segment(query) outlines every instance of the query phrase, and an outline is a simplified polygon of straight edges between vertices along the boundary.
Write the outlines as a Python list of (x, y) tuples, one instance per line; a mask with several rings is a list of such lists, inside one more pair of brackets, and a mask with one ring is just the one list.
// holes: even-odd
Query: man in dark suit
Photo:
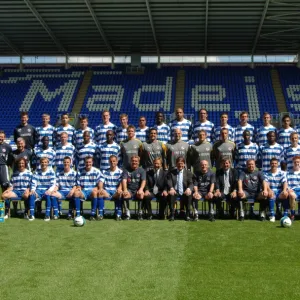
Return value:
[(177, 198), (183, 203), (186, 209), (186, 218), (185, 216), (186, 221), (190, 221), (190, 208), (192, 196), (193, 184), (193, 176), (191, 172), (185, 168), (185, 157), (179, 156), (176, 160), (176, 169), (171, 170), (167, 175), (167, 187), (169, 198), (171, 215), (169, 220), (174, 222), (174, 205)]
[[(163, 220), (164, 218), (165, 220), (165, 211), (167, 203), (167, 196), (168, 194), (166, 184), (166, 177), (167, 171), (163, 170), (162, 165), (162, 159), (160, 158), (155, 158), (153, 162), (153, 169), (148, 170), (147, 173), (146, 178), (145, 199), (151, 198), (150, 199), (156, 198), (159, 203), (159, 218)], [(153, 216), (149, 215), (149, 211), (148, 214), (148, 219), (151, 220)], [(151, 202), (150, 203), (150, 210), (151, 208)]]
[(221, 207), (221, 203), (224, 199), (230, 206), (229, 212), (233, 219), (237, 201), (237, 193), (238, 171), (235, 169), (231, 168), (231, 162), (229, 158), (224, 158), (222, 161), (222, 168), (216, 172), (216, 177), (215, 192), (214, 194), (216, 206), (220, 217), (223, 217), (224, 212)]

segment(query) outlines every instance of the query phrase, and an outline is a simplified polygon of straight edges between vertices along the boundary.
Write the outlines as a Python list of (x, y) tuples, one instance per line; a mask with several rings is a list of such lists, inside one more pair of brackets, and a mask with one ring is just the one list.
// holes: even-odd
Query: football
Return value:
[(286, 228), (291, 227), (292, 223), (291, 219), (289, 217), (285, 216), (286, 217), (282, 217), (280, 221), (280, 224), (281, 226)]
[(84, 217), (82, 216), (77, 216), (76, 218), (75, 216), (74, 222), (74, 226), (79, 227), (81, 227), (85, 225), (86, 223), (86, 221)]

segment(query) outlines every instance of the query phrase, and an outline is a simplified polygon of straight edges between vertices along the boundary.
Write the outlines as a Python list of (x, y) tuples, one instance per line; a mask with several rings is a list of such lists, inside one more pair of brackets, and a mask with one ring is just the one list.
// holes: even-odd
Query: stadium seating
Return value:
[(295, 115), (299, 115), (300, 113), (300, 69), (296, 67), (278, 67), (277, 69), (279, 73), (280, 80), (282, 87), (283, 93), (285, 98), (288, 111)]
[(71, 110), (83, 77), (83, 71), (77, 71), (72, 69), (68, 70), (64, 70), (59, 68), (45, 68), (41, 69), (35, 68), (30, 69), (19, 70), (15, 69), (5, 69), (2, 77), (0, 81), (0, 108), (3, 116), (1, 128), (6, 131), (7, 137), (13, 133), (13, 129), (19, 122), (19, 111), (29, 111), (30, 123), (35, 126), (41, 125), (41, 117), (42, 113), (49, 113), (54, 124), (58, 113), (68, 112)]
[(239, 113), (244, 110), (249, 111), (250, 118), (249, 122), (254, 126), (261, 126), (261, 115), (266, 111), (272, 114), (278, 114), (278, 111), (271, 81), (270, 70), (268, 67), (258, 67), (254, 69), (246, 67), (224, 67), (211, 67), (207, 69), (203, 69), (194, 67), (186, 67), (185, 96), (185, 107), (184, 107), (186, 114), (195, 114), (195, 120), (198, 120), (198, 113), (199, 109), (205, 107), (209, 112), (209, 118), (217, 127), (220, 123), (220, 116), (221, 112), (229, 112), (229, 124), (233, 126), (238, 125), (239, 117)]
[(82, 109), (80, 113), (89, 115), (90, 126), (94, 127), (101, 122), (101, 112), (105, 109), (111, 110), (111, 121), (119, 127), (119, 115), (126, 112), (129, 116), (129, 123), (137, 126), (139, 116), (144, 115), (147, 119), (147, 125), (154, 125), (154, 120), (155, 112), (160, 111), (164, 111), (167, 115), (174, 111), (175, 94), (176, 76), (176, 68), (166, 68), (158, 70), (154, 68), (147, 69), (143, 75), (139, 75), (125, 74), (124, 70), (120, 69), (112, 70), (108, 68), (93, 68), (93, 76)]

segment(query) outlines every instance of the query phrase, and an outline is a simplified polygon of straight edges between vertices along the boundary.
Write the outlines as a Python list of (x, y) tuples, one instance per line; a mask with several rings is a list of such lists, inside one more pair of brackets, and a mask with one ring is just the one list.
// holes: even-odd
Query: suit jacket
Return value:
[[(238, 171), (236, 169), (230, 168), (229, 173), (230, 192), (231, 193), (234, 191), (232, 190), (237, 190), (238, 175)], [(224, 171), (223, 169), (219, 169), (216, 173), (216, 183), (215, 187), (216, 191), (218, 188), (223, 194), (225, 185), (224, 180)]]
[[(166, 171), (161, 168), (159, 172), (159, 174), (157, 182), (158, 192), (161, 193), (165, 190), (166, 190), (166, 179), (167, 171)], [(146, 189), (150, 191), (151, 192), (153, 192), (153, 188), (155, 184), (155, 180), (154, 176), (155, 174), (155, 170), (153, 169), (149, 169), (151, 170), (147, 171), (146, 184)]]
[[(193, 176), (192, 172), (186, 169), (183, 169), (183, 191), (185, 191), (188, 187), (192, 192), (193, 188)], [(174, 169), (168, 172), (166, 181), (167, 183), (167, 188), (168, 192), (171, 188), (174, 188), (174, 190), (177, 183), (177, 176), (178, 172), (177, 169)]]

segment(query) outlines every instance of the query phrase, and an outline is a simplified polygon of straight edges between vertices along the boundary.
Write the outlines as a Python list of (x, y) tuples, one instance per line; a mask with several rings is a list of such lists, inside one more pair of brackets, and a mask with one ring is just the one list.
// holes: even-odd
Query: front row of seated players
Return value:
[(206, 160), (200, 161), (200, 168), (194, 174), (186, 169), (184, 156), (176, 158), (176, 167), (170, 171), (163, 170), (161, 157), (154, 159), (153, 168), (146, 171), (140, 166), (140, 157), (135, 155), (130, 158), (130, 167), (123, 172), (118, 166), (118, 158), (112, 154), (109, 159), (110, 168), (103, 172), (93, 167), (93, 157), (86, 157), (84, 169), (76, 173), (71, 167), (71, 158), (65, 157), (63, 161), (64, 169), (55, 175), (53, 169), (48, 167), (48, 158), (40, 158), (40, 168), (33, 174), (27, 169), (25, 158), (20, 158), (17, 162), (17, 170), (13, 173), (9, 188), (2, 194), (9, 210), (9, 200), (24, 200), (26, 210), (30, 211), (28, 218), (31, 221), (35, 219), (35, 201), (40, 200), (46, 200), (46, 212), (44, 220), (49, 222), (51, 208), (53, 208), (53, 219), (58, 219), (58, 201), (64, 199), (69, 200), (69, 209), (68, 218), (72, 219), (72, 209), (75, 208), (77, 217), (80, 213), (82, 201), (91, 200), (91, 220), (97, 219), (102, 220), (104, 215), (104, 199), (112, 199), (115, 203), (115, 215), (117, 220), (121, 219), (123, 204), (125, 209), (125, 219), (130, 219), (129, 199), (136, 200), (138, 204), (138, 219), (142, 220), (142, 207), (147, 213), (147, 219), (152, 220), (151, 200), (155, 197), (159, 203), (159, 218), (165, 219), (167, 202), (169, 204), (171, 221), (175, 220), (175, 203), (178, 199), (185, 210), (185, 220), (190, 221), (190, 208), (193, 207), (194, 220), (198, 220), (198, 202), (204, 200), (209, 203), (209, 221), (215, 221), (214, 203), (221, 218), (223, 214), (221, 203), (224, 199), (228, 203), (230, 215), (234, 217), (235, 208), (239, 209), (239, 219), (244, 220), (243, 201), (252, 199), (260, 203), (261, 221), (266, 219), (265, 211), (269, 206), (270, 222), (275, 222), (274, 205), (276, 200), (282, 202), (284, 210), (284, 215), (288, 215), (289, 208), (291, 213), (291, 219), (294, 221), (296, 201), (300, 196), (300, 156), (294, 156), (293, 161), (293, 170), (286, 174), (279, 169), (279, 160), (273, 157), (270, 162), (270, 171), (264, 174), (256, 169), (255, 160), (251, 159), (247, 161), (245, 170), (239, 173), (231, 167), (231, 160), (226, 158), (222, 160), (222, 168), (215, 174), (211, 171)]

